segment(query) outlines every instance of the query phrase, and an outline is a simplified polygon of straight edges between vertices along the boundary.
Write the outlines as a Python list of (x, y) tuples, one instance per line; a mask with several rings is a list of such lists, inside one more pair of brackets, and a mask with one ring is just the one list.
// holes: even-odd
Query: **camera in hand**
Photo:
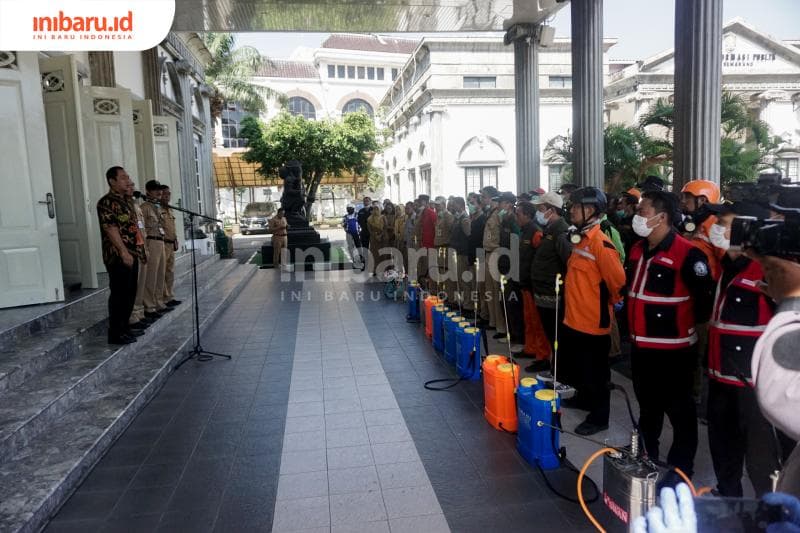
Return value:
[(769, 505), (760, 500), (743, 498), (713, 498), (704, 497), (695, 499), (695, 509), (697, 516), (697, 531), (705, 533), (756, 533), (766, 531), (770, 525), (785, 521), (787, 517), (786, 511), (782, 507)]
[(756, 182), (737, 182), (729, 183), (726, 188), (725, 199), (730, 202), (752, 202), (767, 208), (776, 203), (783, 185), (787, 183), (780, 173), (764, 173), (759, 175)]
[(769, 208), (783, 218), (760, 219), (753, 217), (737, 216), (733, 221), (730, 240), (731, 248), (741, 250), (750, 249), (761, 255), (766, 255), (790, 259), (800, 260), (800, 186), (794, 185), (776, 185), (778, 191), (775, 200), (769, 203)]

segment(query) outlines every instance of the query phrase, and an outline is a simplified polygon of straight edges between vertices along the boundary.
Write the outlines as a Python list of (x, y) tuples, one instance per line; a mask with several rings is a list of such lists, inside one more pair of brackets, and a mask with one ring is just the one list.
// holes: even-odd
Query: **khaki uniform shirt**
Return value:
[(175, 217), (170, 208), (166, 207), (161, 207), (162, 218), (165, 242), (172, 243), (177, 241), (175, 221)]
[(454, 222), (453, 214), (446, 210), (441, 210), (443, 211), (437, 212), (436, 231), (435, 230), (434, 246), (438, 247), (441, 246), (447, 246), (449, 243), (451, 233)]
[(499, 247), (500, 245), (501, 221), (499, 215), (499, 209), (495, 208), (489, 214), (484, 228), (483, 241), (483, 248), (487, 251), (492, 251)]
[(144, 201), (141, 206), (141, 210), (144, 217), (144, 231), (146, 237), (159, 237), (163, 238), (165, 234), (164, 226), (162, 218), (162, 213), (160, 207), (149, 201)]
[(402, 214), (395, 215), (394, 228), (395, 238), (395, 242), (399, 245), (403, 245), (405, 242), (405, 228), (406, 216), (404, 213)]

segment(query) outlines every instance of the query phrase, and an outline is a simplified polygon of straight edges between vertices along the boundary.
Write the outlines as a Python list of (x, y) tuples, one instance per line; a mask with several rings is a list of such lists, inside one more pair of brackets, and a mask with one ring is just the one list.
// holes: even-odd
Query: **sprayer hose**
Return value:
[(606, 447), (595, 452), (589, 457), (580, 470), (577, 480), (577, 494), (580, 505), (584, 513), (597, 530), (602, 533), (606, 533), (606, 531), (595, 518), (590, 511), (583, 497), (582, 489), (583, 479), (589, 466), (599, 457), (607, 453), (616, 453), (616, 450)]

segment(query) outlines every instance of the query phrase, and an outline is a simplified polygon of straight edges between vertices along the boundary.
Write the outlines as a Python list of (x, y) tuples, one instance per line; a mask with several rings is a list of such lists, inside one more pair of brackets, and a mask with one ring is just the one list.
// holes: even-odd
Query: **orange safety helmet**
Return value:
[(642, 200), (641, 199), (642, 194), (640, 190), (636, 188), (630, 188), (623, 194), (626, 194), (634, 197), (638, 199), (638, 200)]
[(692, 180), (685, 184), (681, 192), (684, 193), (690, 194), (696, 197), (705, 196), (711, 204), (716, 204), (720, 202), (720, 190), (718, 185), (711, 181), (707, 180)]

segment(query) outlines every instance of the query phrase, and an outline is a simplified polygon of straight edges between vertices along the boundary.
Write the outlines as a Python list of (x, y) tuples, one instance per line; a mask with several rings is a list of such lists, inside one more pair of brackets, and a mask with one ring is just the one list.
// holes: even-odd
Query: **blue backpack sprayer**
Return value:
[[(447, 316), (447, 314), (434, 308), (432, 315), (433, 319), (433, 345), (436, 350), (443, 352), (447, 361), (455, 366), (459, 377), (455, 378), (434, 379), (425, 383), (424, 387), (429, 390), (441, 391), (450, 389), (465, 380), (476, 381), (480, 379), (481, 362), (482, 358), (480, 344), (482, 332), (477, 326), (477, 311), (474, 318), (475, 322), (473, 327), (462, 327), (461, 316), (462, 312), (461, 299), (458, 298), (459, 311), (457, 315)], [(455, 261), (457, 291), (460, 295), (460, 280), (457, 275), (458, 269), (458, 258), (456, 254)], [(449, 383), (449, 385), (434, 388), (434, 383)]]

